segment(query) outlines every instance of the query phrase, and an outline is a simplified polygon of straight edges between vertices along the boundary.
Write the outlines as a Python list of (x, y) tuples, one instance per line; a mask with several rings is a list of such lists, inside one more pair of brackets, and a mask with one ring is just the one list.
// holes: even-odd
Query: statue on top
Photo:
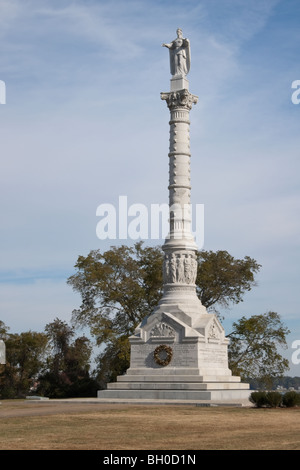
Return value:
[(177, 38), (168, 44), (162, 44), (163, 47), (167, 47), (169, 49), (170, 59), (170, 70), (172, 76), (181, 77), (185, 77), (188, 73), (190, 69), (190, 44), (189, 40), (183, 37), (182, 29), (178, 28), (177, 31)]

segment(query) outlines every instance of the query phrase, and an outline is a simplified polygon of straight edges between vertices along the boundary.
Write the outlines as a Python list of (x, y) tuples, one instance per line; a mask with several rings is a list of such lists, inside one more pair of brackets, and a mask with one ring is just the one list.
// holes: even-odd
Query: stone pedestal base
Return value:
[(175, 91), (179, 91), (184, 89), (188, 90), (189, 88), (189, 83), (186, 77), (180, 76), (174, 76), (170, 81), (170, 90), (171, 92)]
[(157, 402), (182, 403), (249, 404), (248, 399), (250, 394), (249, 385), (240, 382), (240, 377), (233, 376), (228, 366), (227, 347), (228, 343), (222, 326), (215, 315), (206, 313), (198, 313), (197, 322), (193, 314), (191, 318), (178, 306), (172, 305), (172, 313), (163, 310), (163, 301), (159, 308), (141, 324), (130, 339), (131, 345), (131, 359), (130, 366), (125, 375), (117, 377), (117, 382), (108, 384), (107, 389), (98, 392), (98, 399), (119, 402), (143, 402), (143, 400)]
[(117, 382), (109, 384), (107, 390), (98, 391), (98, 398), (103, 400), (107, 399), (124, 400), (135, 402), (142, 400), (153, 400), (151, 401), (164, 400), (172, 403), (183, 402), (192, 403), (202, 402), (220, 404), (247, 404), (250, 393), (248, 384), (239, 383), (239, 377), (204, 376), (194, 375), (177, 375), (173, 375), (158, 377), (154, 375), (119, 376)]

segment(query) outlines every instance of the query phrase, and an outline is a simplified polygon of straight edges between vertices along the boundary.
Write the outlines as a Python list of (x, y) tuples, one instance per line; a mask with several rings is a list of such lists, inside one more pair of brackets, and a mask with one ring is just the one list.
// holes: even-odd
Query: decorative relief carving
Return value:
[(163, 273), (164, 283), (173, 283), (194, 284), (196, 279), (197, 271), (197, 261), (194, 255), (190, 254), (183, 253), (177, 254), (171, 253), (173, 254), (166, 254), (165, 257), (163, 267)]
[(174, 337), (175, 335), (175, 330), (167, 324), (164, 322), (159, 322), (151, 329), (150, 333), (150, 337)]
[[(165, 93), (161, 93), (161, 99), (166, 101), (169, 109), (171, 110), (182, 107), (188, 110), (191, 110), (193, 104), (196, 104), (198, 100), (197, 96), (193, 95), (186, 89), (178, 91)], [(173, 116), (178, 119), (184, 119), (184, 114), (180, 115)]]
[(173, 351), (171, 347), (166, 345), (160, 345), (155, 349), (154, 354), (154, 359), (157, 364), (162, 366), (166, 366), (171, 362), (173, 355)]
[(208, 334), (208, 338), (211, 339), (220, 339), (220, 333), (215, 324), (214, 322), (210, 327)]

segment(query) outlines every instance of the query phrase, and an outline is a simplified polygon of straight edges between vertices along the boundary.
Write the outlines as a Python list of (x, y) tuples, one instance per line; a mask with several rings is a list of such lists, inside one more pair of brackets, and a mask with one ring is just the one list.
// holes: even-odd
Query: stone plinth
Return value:
[[(168, 402), (184, 402), (231, 403), (239, 404), (246, 403), (250, 393), (248, 384), (241, 383), (239, 377), (232, 375), (228, 367), (227, 347), (229, 342), (225, 337), (223, 328), (215, 315), (199, 313), (196, 329), (189, 326), (192, 322), (182, 321), (171, 313), (158, 311), (151, 315), (136, 329), (135, 334), (130, 338), (131, 346), (131, 357), (130, 366), (125, 375), (119, 376), (116, 383), (107, 384), (107, 390), (99, 391), (97, 397), (106, 400), (121, 399), (130, 402), (137, 402), (141, 400), (164, 400)], [(186, 313), (182, 316), (186, 319)]]
[(189, 88), (189, 84), (188, 80), (184, 77), (180, 76), (175, 76), (171, 79), (170, 84), (171, 84), (170, 89), (172, 91), (176, 91)]

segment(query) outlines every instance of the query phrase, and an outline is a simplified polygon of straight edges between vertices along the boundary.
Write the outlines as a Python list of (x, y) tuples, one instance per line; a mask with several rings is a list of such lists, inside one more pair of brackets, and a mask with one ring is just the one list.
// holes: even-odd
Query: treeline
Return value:
[[(75, 273), (66, 281), (81, 298), (81, 306), (72, 312), (71, 326), (57, 318), (46, 326), (43, 333), (29, 332), (10, 334), (7, 327), (0, 321), (0, 338), (6, 342), (7, 366), (0, 366), (0, 398), (21, 397), (30, 393), (52, 397), (96, 396), (96, 391), (126, 372), (130, 364), (130, 337), (139, 323), (156, 308), (163, 293), (163, 266), (164, 254), (161, 247), (145, 247), (139, 242), (132, 247), (122, 246), (114, 247), (103, 253), (94, 249), (86, 256), (79, 256), (75, 268)], [(263, 313), (255, 313), (247, 318), (243, 316), (232, 324), (232, 331), (226, 334), (230, 341), (228, 351), (229, 367), (234, 375), (240, 376), (242, 381), (250, 383), (253, 389), (270, 389), (282, 383), (273, 381), (273, 377), (282, 377), (289, 369), (289, 361), (278, 352), (287, 346), (286, 336), (289, 332), (277, 312), (270, 311)], [(256, 285), (255, 276), (261, 266), (249, 256), (237, 260), (226, 251), (216, 251), (202, 251), (197, 253), (198, 270), (196, 280), (196, 292), (203, 306), (220, 317), (217, 308), (226, 308), (243, 301), (243, 295)], [(89, 334), (101, 351), (94, 360), (95, 370), (91, 369), (92, 342), (85, 336), (76, 337), (75, 328), (88, 328)], [(286, 388), (299, 386), (289, 383)]]
[[(29, 331), (18, 334), (9, 332), (9, 328), (0, 321), (0, 339), (5, 340), (6, 350), (6, 365), (0, 365), (0, 399), (21, 398), (30, 395), (38, 395), (53, 398), (88, 397), (96, 396), (98, 389), (105, 388), (106, 383), (103, 379), (103, 367), (106, 368), (106, 364), (101, 355), (95, 360), (95, 368), (91, 370), (92, 343), (90, 339), (85, 336), (76, 337), (76, 332), (75, 328), (57, 318), (52, 322), (46, 325), (44, 332), (40, 333)], [(282, 376), (284, 377), (269, 377), (267, 390), (276, 390), (279, 386), (287, 390), (300, 388), (300, 377)], [(259, 390), (263, 388), (261, 378), (251, 378), (244, 380), (249, 383), (252, 390)]]
[[(300, 377), (296, 377), (284, 376), (283, 377), (279, 377), (273, 378), (270, 380), (270, 390), (277, 390), (279, 386), (283, 388), (282, 389), (288, 390), (292, 389), (296, 390), (300, 389)], [(253, 389), (260, 389), (259, 385), (260, 385), (259, 381), (253, 380), (253, 378), (250, 382), (252, 390)]]
[(76, 337), (74, 328), (57, 318), (51, 323), (47, 324), (43, 333), (29, 331), (18, 334), (12, 334), (8, 333), (9, 328), (0, 321), (0, 338), (5, 341), (6, 349), (6, 365), (0, 365), (0, 398), (4, 399), (13, 398), (20, 398), (30, 395), (46, 396), (50, 398), (84, 397), (95, 396), (100, 385), (97, 379), (97, 370), (91, 371), (91, 359), (92, 347), (91, 342), (86, 336)]

